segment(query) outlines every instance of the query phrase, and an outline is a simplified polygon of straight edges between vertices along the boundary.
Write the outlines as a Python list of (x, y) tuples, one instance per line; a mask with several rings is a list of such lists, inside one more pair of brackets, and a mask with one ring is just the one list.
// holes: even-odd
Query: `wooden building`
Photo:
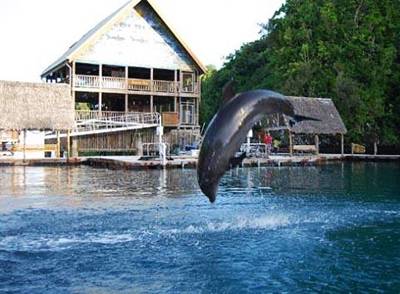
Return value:
[[(151, 0), (131, 0), (122, 7), (98, 24), (75, 43), (58, 59), (42, 72), (41, 78), (50, 83), (69, 83), (74, 101), (77, 120), (83, 117), (98, 118), (113, 117), (131, 113), (160, 113), (167, 135), (171, 130), (193, 133), (199, 133), (199, 105), (201, 94), (201, 81), (200, 76), (205, 73), (205, 68), (182, 39), (171, 27)], [(109, 135), (102, 133), (103, 137)], [(170, 134), (170, 138), (175, 136)]]
[[(60, 144), (55, 144), (51, 145), (45, 144), (45, 131), (66, 131), (72, 129), (75, 124), (74, 120), (73, 103), (70, 88), (66, 85), (57, 85), (38, 83), (32, 83), (5, 81), (0, 81), (0, 137), (2, 144), (2, 151), (6, 154), (15, 158), (25, 159), (34, 158), (54, 157), (60, 155)], [(12, 149), (5, 148), (7, 144), (12, 144)]]

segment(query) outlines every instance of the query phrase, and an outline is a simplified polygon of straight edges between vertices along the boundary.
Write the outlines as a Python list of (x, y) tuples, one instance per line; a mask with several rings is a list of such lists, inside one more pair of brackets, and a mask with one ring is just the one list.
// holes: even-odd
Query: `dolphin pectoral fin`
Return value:
[(321, 120), (316, 118), (305, 116), (299, 115), (295, 115), (295, 116), (289, 119), (289, 123), (290, 127), (292, 127), (297, 123), (303, 121), (319, 121)]
[(299, 115), (295, 115), (294, 118), (295, 122), (306, 121), (306, 120), (313, 121), (319, 121), (321, 120), (316, 118), (305, 116)]

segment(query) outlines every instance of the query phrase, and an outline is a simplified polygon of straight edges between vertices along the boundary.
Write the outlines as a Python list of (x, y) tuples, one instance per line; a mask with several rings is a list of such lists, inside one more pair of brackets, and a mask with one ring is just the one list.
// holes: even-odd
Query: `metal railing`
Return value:
[[(151, 113), (133, 112), (109, 112), (87, 111), (76, 111), (76, 123), (75, 127), (70, 134), (73, 136), (80, 136), (103, 133), (124, 131), (136, 129), (149, 128), (155, 127), (159, 125), (161, 120), (160, 114), (156, 112)], [(46, 139), (53, 139), (57, 138), (57, 134), (54, 131), (46, 133)], [(60, 137), (67, 137), (66, 133), (62, 133)]]
[(249, 143), (243, 143), (240, 148), (240, 152), (246, 152), (247, 156), (250, 157), (267, 157), (271, 150), (270, 151), (270, 146), (266, 145), (268, 144), (260, 143), (253, 143), (247, 144)]
[(99, 119), (109, 118), (118, 117), (125, 114), (125, 112), (119, 111), (91, 111), (93, 110), (88, 111), (84, 110), (78, 110), (80, 111), (75, 111), (75, 120), (78, 121), (86, 120)]
[(110, 89), (125, 90), (135, 92), (148, 92), (171, 93), (177, 93), (177, 92), (197, 94), (199, 93), (199, 83), (195, 83), (188, 85), (183, 86), (180, 82), (160, 80), (133, 79), (129, 78), (129, 79), (118, 77), (111, 77), (103, 76), (103, 77), (91, 75), (74, 75), (74, 86), (80, 88), (95, 88)]
[(76, 120), (76, 132), (85, 132), (108, 129), (125, 128), (140, 128), (159, 125), (160, 121), (160, 114), (155, 112), (151, 113), (131, 112), (127, 113), (121, 112), (108, 112), (86, 111), (77, 111), (76, 114), (77, 119)]

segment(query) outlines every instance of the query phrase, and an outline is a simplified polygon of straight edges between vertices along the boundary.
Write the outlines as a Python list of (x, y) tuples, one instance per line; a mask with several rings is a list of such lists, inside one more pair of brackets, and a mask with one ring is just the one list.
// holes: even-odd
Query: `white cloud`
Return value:
[[(60, 56), (69, 46), (100, 21), (124, 4), (127, 0), (72, 0), (66, 1), (44, 0), (1, 0), (0, 5), (0, 79), (30, 81), (39, 81), (39, 76), (43, 69)], [(259, 23), (265, 23), (282, 4), (284, 0), (251, 0), (243, 1), (233, 0), (229, 1), (225, 0), (154, 0), (166, 18), (192, 49), (204, 64), (215, 64), (218, 68), (222, 64), (224, 57), (232, 53), (244, 43), (254, 40), (258, 37)]]

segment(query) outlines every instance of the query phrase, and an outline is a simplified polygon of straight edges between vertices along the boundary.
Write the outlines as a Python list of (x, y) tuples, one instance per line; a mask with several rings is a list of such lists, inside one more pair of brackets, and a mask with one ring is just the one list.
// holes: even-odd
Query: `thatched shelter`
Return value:
[(346, 134), (347, 130), (332, 100), (325, 98), (292, 97), (288, 97), (294, 106), (296, 114), (315, 118), (320, 121), (303, 121), (296, 124), (290, 128), (292, 133), (303, 134)]
[(44, 130), (68, 130), (73, 128), (74, 124), (74, 103), (71, 95), (71, 91), (69, 85), (63, 84), (52, 84), (32, 83), (9, 81), (0, 81), (0, 129), (7, 130), (39, 129)]
[[(299, 122), (292, 126), (290, 124), (287, 118), (281, 115), (275, 115), (267, 117), (267, 130), (287, 130), (289, 133), (290, 152), (292, 153), (293, 149), (292, 135), (297, 134), (315, 135), (315, 141), (316, 151), (318, 152), (319, 139), (317, 135), (341, 135), (342, 154), (344, 147), (343, 136), (348, 132), (332, 100), (327, 98), (321, 98), (299, 97), (287, 96), (294, 106), (295, 112), (298, 115), (310, 117), (317, 119), (317, 121), (308, 120)], [(306, 145), (301, 148), (307, 149)]]

